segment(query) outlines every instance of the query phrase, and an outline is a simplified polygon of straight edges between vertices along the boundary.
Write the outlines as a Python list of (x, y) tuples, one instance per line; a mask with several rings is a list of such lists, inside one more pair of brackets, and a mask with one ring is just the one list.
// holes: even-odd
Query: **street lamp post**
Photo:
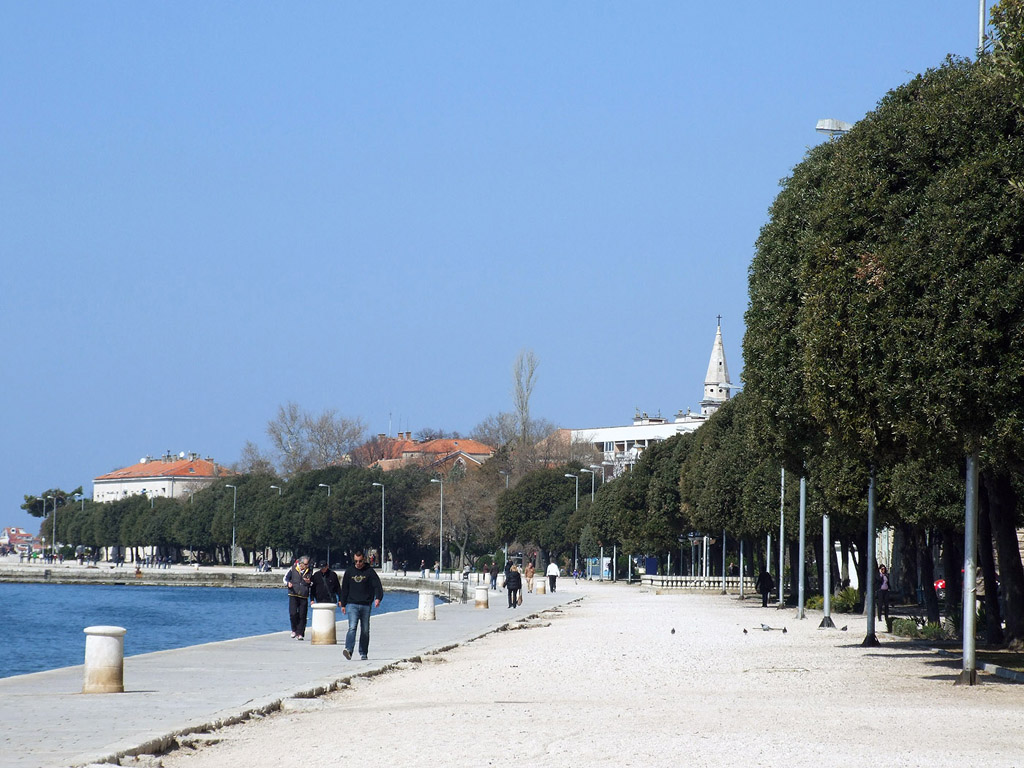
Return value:
[[(51, 534), (51, 560), (55, 559), (55, 549), (57, 538), (57, 512), (56, 497), (48, 495), (45, 497), (53, 500), (53, 517), (54, 517)], [(45, 501), (44, 503), (44, 513), (45, 511)]]
[(383, 483), (373, 482), (372, 486), (381, 488), (381, 520), (382, 524), (381, 539), (381, 560), (382, 568), (384, 567), (385, 559), (385, 488)]
[[(579, 491), (579, 476), (571, 473), (567, 473), (563, 476), (567, 478), (571, 478), (575, 480), (575, 509), (578, 513)], [(574, 558), (574, 569), (578, 571), (578, 544), (577, 542), (576, 550), (576, 554)]]
[(592, 483), (591, 494), (591, 502), (593, 505), (595, 494), (595, 472), (591, 469), (584, 469), (586, 468), (580, 470), (581, 473), (587, 473), (591, 474)]
[(234, 567), (235, 563), (236, 530), (237, 491), (237, 487), (234, 485), (226, 484), (225, 487), (233, 490), (232, 528), (231, 551), (231, 566)]
[[(331, 494), (331, 485), (323, 483), (319, 483), (317, 487), (322, 487), (327, 489), (327, 497), (329, 498)], [(328, 533), (327, 556), (327, 561), (330, 565), (330, 533)]]
[(269, 489), (275, 489), (279, 491), (279, 496), (283, 495), (282, 494), (282, 488), (279, 486), (275, 485), (271, 485)]
[(436, 478), (432, 478), (430, 482), (440, 484), (440, 511), (439, 534), (439, 558), (438, 562), (440, 570), (443, 570), (443, 491), (444, 483), (443, 479)]
[[(510, 472), (506, 470), (499, 470), (499, 474), (505, 476), (505, 482), (506, 492), (509, 488), (509, 484)], [(504, 544), (504, 558), (506, 565), (508, 561), (508, 544), (506, 541)]]

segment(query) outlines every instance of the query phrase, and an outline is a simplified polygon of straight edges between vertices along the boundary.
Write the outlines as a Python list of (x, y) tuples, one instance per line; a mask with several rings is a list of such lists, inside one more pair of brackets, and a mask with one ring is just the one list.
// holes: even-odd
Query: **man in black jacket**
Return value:
[(304, 632), (307, 621), (307, 612), (310, 592), (311, 578), (308, 557), (303, 556), (299, 558), (285, 576), (285, 583), (288, 589), (289, 599), (289, 612), (292, 632), (291, 636), (298, 640), (304, 640)]
[(312, 602), (321, 603), (334, 602), (341, 606), (341, 585), (337, 574), (331, 569), (326, 561), (321, 561), (317, 563), (318, 570), (313, 574), (311, 582), (310, 597)]
[(342, 579), (340, 606), (343, 614), (348, 616), (349, 626), (343, 653), (346, 659), (350, 659), (354, 648), (357, 625), (361, 625), (359, 637), (359, 653), (362, 660), (367, 659), (369, 640), (369, 625), (371, 605), (378, 608), (383, 597), (383, 588), (377, 573), (366, 561), (363, 551), (356, 551), (353, 557), (353, 565), (347, 568)]

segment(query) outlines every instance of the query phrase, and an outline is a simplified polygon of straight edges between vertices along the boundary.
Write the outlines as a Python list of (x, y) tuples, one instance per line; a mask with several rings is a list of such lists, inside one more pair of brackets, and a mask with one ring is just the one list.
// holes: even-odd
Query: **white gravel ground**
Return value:
[[(1013, 766), (1024, 767), (1024, 686), (983, 674), (977, 687), (953, 687), (960, 661), (940, 658), (926, 648), (881, 638), (882, 648), (863, 649), (864, 617), (838, 617), (850, 630), (819, 630), (820, 612), (798, 622), (792, 610), (761, 609), (760, 601), (713, 595), (654, 595), (621, 585), (589, 584), (580, 602), (542, 615), (520, 630), (495, 633), (420, 663), (354, 683), (300, 711), (287, 711), (216, 732), (219, 743), (178, 750), (162, 757), (164, 768), (219, 768), (226, 765), (325, 765), (342, 763), (391, 766), (567, 765), (574, 766)], [(761, 631), (762, 622), (788, 631)]]

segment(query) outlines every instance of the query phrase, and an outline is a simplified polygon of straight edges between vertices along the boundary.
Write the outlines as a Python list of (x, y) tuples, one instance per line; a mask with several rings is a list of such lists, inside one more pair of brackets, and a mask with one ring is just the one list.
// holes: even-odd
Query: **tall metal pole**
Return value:
[(780, 522), (779, 545), (779, 556), (778, 585), (779, 607), (784, 606), (784, 557), (785, 543), (784, 532), (785, 528), (784, 515), (785, 487), (785, 468), (783, 467), (781, 473), (780, 500)]
[(798, 602), (797, 619), (804, 619), (805, 591), (806, 529), (806, 478), (802, 475), (799, 482), (799, 541), (798, 586)]
[(744, 551), (742, 537), (739, 541), (739, 597), (741, 600), (745, 599), (744, 588)]
[(51, 559), (56, 561), (56, 549), (55, 549), (57, 541), (57, 511), (56, 496), (51, 496), (47, 498), (53, 499), (53, 524), (51, 534), (52, 534), (51, 543)]
[(727, 594), (726, 583), (727, 572), (726, 563), (726, 530), (723, 528), (722, 537), (722, 585), (721, 594)]
[(964, 551), (963, 599), (962, 611), (963, 645), (962, 672), (955, 683), (962, 685), (975, 685), (977, 681), (975, 650), (977, 573), (976, 566), (978, 516), (978, 476), (977, 453), (971, 453), (966, 460), (965, 528)]
[(381, 542), (381, 548), (382, 568), (385, 561), (385, 509), (385, 491), (383, 483), (373, 482), (371, 486), (380, 487), (381, 491), (381, 519), (382, 523)]
[(235, 485), (226, 484), (225, 487), (233, 490), (232, 528), (231, 551), (231, 566), (234, 567), (235, 563), (236, 530), (237, 489)]
[(875, 568), (875, 471), (873, 466), (870, 473), (868, 496), (867, 547), (865, 555), (865, 586), (866, 637), (861, 645), (868, 646), (878, 646), (879, 642), (876, 636), (875, 629), (874, 580)]
[(824, 514), (822, 521), (823, 531), (822, 562), (823, 610), (824, 616), (818, 628), (834, 628), (835, 624), (831, 618), (830, 598), (831, 594), (831, 560), (833, 552), (830, 531), (830, 521), (829, 514)]
[(984, 43), (986, 24), (986, 0), (979, 0), (979, 14), (978, 37), (978, 41), (977, 54), (979, 58), (984, 53)]
[(443, 479), (434, 478), (429, 482), (440, 484), (440, 512), (439, 535), (439, 558), (438, 562), (440, 570), (443, 570), (443, 490), (444, 484)]

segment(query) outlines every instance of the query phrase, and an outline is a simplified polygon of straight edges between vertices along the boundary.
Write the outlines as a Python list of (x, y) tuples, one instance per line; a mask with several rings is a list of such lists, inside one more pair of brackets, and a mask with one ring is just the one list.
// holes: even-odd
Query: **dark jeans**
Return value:
[(515, 607), (518, 602), (518, 597), (520, 593), (521, 589), (508, 589), (508, 601), (509, 599), (508, 607)]
[(548, 575), (549, 583), (549, 591), (553, 594), (556, 590), (556, 581), (557, 577), (553, 575)]
[(346, 607), (349, 625), (346, 637), (345, 648), (351, 652), (354, 648), (356, 635), (357, 625), (360, 627), (358, 648), (360, 657), (364, 657), (368, 654), (369, 636), (369, 626), (371, 611), (371, 606), (367, 604), (348, 603)]
[(884, 614), (887, 619), (889, 616), (889, 590), (879, 590), (877, 600), (878, 619), (880, 620)]
[(304, 636), (304, 632), (307, 621), (308, 599), (306, 598), (289, 595), (289, 611), (291, 626), (291, 631), (300, 636)]
[(762, 607), (767, 607), (770, 594), (770, 590), (768, 591), (764, 591), (760, 594), (762, 594)]

